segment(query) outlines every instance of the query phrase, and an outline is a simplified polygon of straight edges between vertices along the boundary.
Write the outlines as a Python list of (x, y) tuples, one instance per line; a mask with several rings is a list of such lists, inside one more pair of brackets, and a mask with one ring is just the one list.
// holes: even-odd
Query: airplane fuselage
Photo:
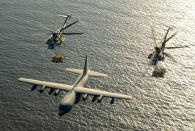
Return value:
[(75, 89), (80, 88), (82, 88), (84, 86), (88, 79), (88, 71), (89, 71), (88, 69), (86, 73), (85, 71), (82, 75), (79, 76), (77, 80), (73, 86), (72, 90), (69, 91), (64, 97), (61, 101), (59, 105), (59, 115), (61, 116), (68, 112), (72, 109), (72, 106), (77, 102), (75, 101), (79, 101), (77, 99), (77, 95), (78, 95), (75, 91)]

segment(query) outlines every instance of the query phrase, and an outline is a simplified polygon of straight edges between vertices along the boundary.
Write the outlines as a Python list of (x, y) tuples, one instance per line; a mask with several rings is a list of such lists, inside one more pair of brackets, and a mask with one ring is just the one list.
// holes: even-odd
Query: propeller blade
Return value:
[(181, 46), (179, 47), (166, 47), (166, 49), (170, 49), (181, 48), (187, 48), (185, 47), (189, 48), (189, 46)]
[(163, 52), (164, 55), (171, 59), (175, 62), (177, 62), (174, 57), (173, 58), (170, 54)]
[(73, 22), (62, 29), (70, 28), (69, 27), (77, 23), (78, 21), (79, 23), (78, 19), (77, 21)]
[(80, 35), (85, 33), (61, 33), (64, 35)]
[(46, 26), (37, 21), (33, 21), (33, 22), (43, 29), (47, 30), (47, 31), (51, 32), (53, 31)]

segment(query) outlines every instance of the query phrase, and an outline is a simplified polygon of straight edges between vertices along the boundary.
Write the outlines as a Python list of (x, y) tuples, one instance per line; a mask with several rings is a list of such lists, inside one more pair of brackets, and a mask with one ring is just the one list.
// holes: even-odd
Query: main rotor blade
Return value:
[(40, 43), (40, 48), (48, 41), (49, 37), (47, 38)]
[(154, 44), (150, 42), (145, 43), (147, 42), (144, 42), (142, 43), (150, 47), (151, 48), (156, 48), (152, 45)]
[(50, 32), (54, 32), (46, 26), (37, 21), (32, 21), (40, 27)]
[(66, 18), (69, 16), (67, 15), (55, 15), (59, 17), (61, 17), (59, 16)]
[(64, 35), (80, 35), (85, 33), (61, 33)]
[(24, 34), (27, 36), (38, 36), (51, 35), (48, 33), (37, 33), (33, 34)]
[(169, 27), (167, 30), (166, 34), (165, 35), (161, 41), (160, 43), (165, 44), (166, 42), (167, 36), (169, 32), (172, 28)]
[(78, 20), (74, 22), (73, 22), (65, 27), (64, 29), (68, 28), (73, 25), (77, 23), (78, 22), (80, 21)]
[(145, 49), (133, 50), (132, 52), (132, 50), (128, 52), (135, 53), (142, 53), (147, 51), (151, 51), (151, 52), (155, 50), (153, 49), (149, 48), (151, 49)]
[(169, 38), (165, 40), (165, 44), (167, 42), (177, 34), (177, 32), (174, 33), (174, 34), (169, 37)]
[(165, 52), (163, 52), (164, 55), (171, 59), (175, 62), (177, 62), (174, 57), (169, 54)]
[(57, 30), (57, 27), (58, 17), (62, 17), (67, 19), (65, 20), (66, 22), (69, 16), (67, 15), (56, 15), (54, 19), (54, 30)]
[(181, 46), (179, 47), (166, 47), (166, 49), (170, 49), (181, 48), (186, 48), (187, 47), (188, 48), (190, 46)]
[(155, 43), (156, 48), (157, 46), (156, 35), (154, 30), (155, 29), (151, 28), (152, 34), (153, 39)]
[(66, 20), (65, 18), (64, 25), (65, 25), (69, 18), (70, 20), (71, 16), (72, 15), (67, 15)]
[(59, 37), (58, 37), (61, 42), (64, 46), (65, 48), (65, 42)]
[(55, 32), (57, 30), (57, 26), (58, 18), (57, 20), (58, 15), (56, 15), (54, 19), (54, 28)]
[(167, 36), (169, 32), (172, 28), (169, 27), (164, 37), (164, 41), (166, 41)]

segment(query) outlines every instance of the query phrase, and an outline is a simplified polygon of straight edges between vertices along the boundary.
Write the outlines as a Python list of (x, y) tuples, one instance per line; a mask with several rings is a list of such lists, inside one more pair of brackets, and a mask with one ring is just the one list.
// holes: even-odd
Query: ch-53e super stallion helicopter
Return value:
[(165, 47), (166, 43), (171, 39), (178, 33), (176, 32), (172, 35), (169, 37), (167, 37), (167, 36), (169, 32), (172, 28), (168, 28), (168, 29), (165, 35), (161, 41), (160, 44), (162, 45), (158, 46), (157, 43), (157, 42), (154, 30), (152, 28), (152, 36), (154, 40), (155, 45), (153, 53), (152, 53), (147, 57), (151, 60), (150, 63), (152, 65), (157, 65), (158, 61), (163, 61), (165, 58), (165, 56), (169, 57), (171, 59), (175, 62), (177, 61), (169, 54), (165, 52), (165, 49), (169, 49), (182, 48), (189, 47), (187, 46), (170, 47)]
[[(53, 31), (46, 26), (38, 22), (36, 22), (38, 25), (50, 33), (43, 33), (33, 34), (30, 36), (40, 36), (49, 35), (49, 38), (45, 39), (42, 43), (41, 41), (41, 46), (44, 46), (42, 45), (47, 44), (48, 46), (47, 50), (48, 49), (55, 49), (55, 47), (60, 45), (63, 44), (65, 45), (64, 40), (65, 42), (65, 37), (64, 39), (63, 35), (80, 35), (84, 33), (76, 33), (68, 32), (70, 33), (65, 33), (65, 29), (69, 28), (70, 27), (80, 21), (78, 19), (75, 21), (67, 25), (68, 20), (72, 19), (71, 18), (71, 15), (58, 15), (55, 17), (54, 30), (56, 31)], [(62, 17), (66, 19), (65, 20), (62, 27), (59, 29), (57, 29), (57, 19), (58, 17)]]

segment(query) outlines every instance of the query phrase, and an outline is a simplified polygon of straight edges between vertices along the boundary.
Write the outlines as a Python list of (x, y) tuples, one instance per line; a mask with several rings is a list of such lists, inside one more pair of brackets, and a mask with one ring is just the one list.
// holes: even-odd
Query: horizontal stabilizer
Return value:
[[(89, 74), (88, 72), (89, 76), (93, 76), (104, 77), (108, 77), (108, 75), (102, 73), (91, 71), (89, 69)], [(83, 70), (79, 69), (67, 68), (65, 68), (65, 70), (78, 74), (83, 74)]]
[(72, 72), (78, 74), (82, 74), (83, 72), (83, 70), (70, 68), (66, 68), (64, 69), (70, 72)]
[(97, 76), (102, 77), (108, 77), (108, 75), (106, 74), (101, 73), (92, 71), (89, 71), (89, 76), (95, 76), (99, 77)]

